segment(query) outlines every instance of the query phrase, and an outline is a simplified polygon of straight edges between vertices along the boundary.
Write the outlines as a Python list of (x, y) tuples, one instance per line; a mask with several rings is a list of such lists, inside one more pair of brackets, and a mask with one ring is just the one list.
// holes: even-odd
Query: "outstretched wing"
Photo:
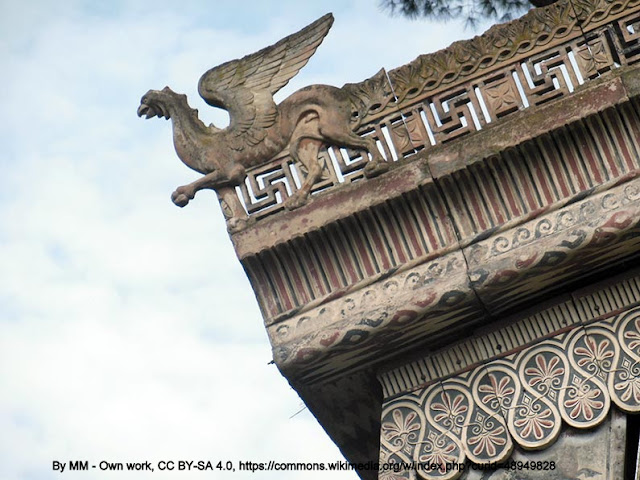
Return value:
[(222, 64), (205, 72), (199, 81), (198, 90), (202, 98), (210, 105), (228, 110), (231, 118), (230, 131), (237, 140), (233, 142), (239, 150), (244, 144), (255, 145), (261, 142), (266, 134), (266, 128), (274, 124), (278, 113), (272, 96), (280, 89), (306, 64), (326, 35), (333, 22), (333, 16), (329, 13), (301, 30), (281, 40), (275, 44), (245, 57)]

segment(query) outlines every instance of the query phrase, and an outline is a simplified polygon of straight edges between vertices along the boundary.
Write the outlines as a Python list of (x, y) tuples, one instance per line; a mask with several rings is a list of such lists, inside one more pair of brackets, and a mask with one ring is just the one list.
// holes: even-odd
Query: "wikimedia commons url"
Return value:
[(476, 464), (472, 463), (448, 463), (444, 464), (411, 462), (387, 463), (368, 462), (364, 463), (352, 463), (344, 461), (324, 462), (284, 462), (271, 460), (265, 462), (221, 460), (163, 460), (156, 462), (147, 461), (137, 462), (118, 462), (103, 460), (96, 462), (91, 462), (84, 460), (71, 460), (65, 461), (53, 460), (52, 465), (52, 470), (59, 473), (83, 471), (95, 471), (116, 472), (120, 471), (155, 472), (171, 472), (175, 471), (188, 472), (236, 472), (311, 471), (338, 472), (343, 471), (376, 471), (380, 472), (391, 471), (398, 473), (405, 471), (439, 471), (443, 472), (473, 470), (496, 470), (500, 469), (515, 470), (541, 470), (546, 471), (555, 469), (555, 462), (543, 461), (534, 462), (510, 461), (499, 463)]

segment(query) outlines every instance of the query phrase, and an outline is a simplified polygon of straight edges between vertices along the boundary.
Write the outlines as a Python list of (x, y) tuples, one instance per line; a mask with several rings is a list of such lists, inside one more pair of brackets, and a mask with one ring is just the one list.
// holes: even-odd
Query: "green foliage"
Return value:
[(425, 17), (436, 20), (449, 20), (453, 18), (464, 18), (469, 26), (475, 26), (480, 19), (488, 19), (502, 21), (507, 21), (525, 12), (534, 5), (538, 6), (553, 3), (554, 0), (433, 0), (381, 0), (381, 6), (392, 14), (397, 14), (411, 18)]

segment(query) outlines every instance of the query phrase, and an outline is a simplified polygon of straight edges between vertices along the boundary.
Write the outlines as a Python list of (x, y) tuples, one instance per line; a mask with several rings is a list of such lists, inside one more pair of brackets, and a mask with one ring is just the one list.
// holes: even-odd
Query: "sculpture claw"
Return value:
[(246, 228), (248, 224), (248, 219), (246, 218), (231, 218), (227, 223), (227, 228), (229, 233), (233, 233), (237, 232)]
[(177, 196), (175, 191), (173, 195), (172, 193), (172, 200), (175, 205), (179, 207), (183, 207), (187, 205), (188, 204), (190, 200), (186, 195), (182, 194), (177, 194)]
[(171, 198), (174, 204), (180, 207), (183, 207), (187, 205), (191, 199), (193, 199), (195, 192), (191, 191), (187, 186), (179, 187), (172, 193)]
[(302, 195), (297, 195), (297, 194), (288, 198), (284, 203), (285, 208), (288, 210), (294, 210), (301, 207), (307, 203), (307, 197)]
[(384, 161), (372, 161), (367, 164), (364, 169), (364, 173), (367, 178), (372, 178), (377, 176), (388, 171), (389, 167), (388, 163)]

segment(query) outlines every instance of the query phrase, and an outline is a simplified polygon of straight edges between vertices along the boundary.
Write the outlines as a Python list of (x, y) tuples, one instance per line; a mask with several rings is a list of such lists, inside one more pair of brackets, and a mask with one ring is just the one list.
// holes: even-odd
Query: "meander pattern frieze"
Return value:
[[(638, 5), (637, 1), (588, 0), (579, 2), (558, 2), (548, 8), (534, 9), (525, 16), (505, 24), (495, 26), (484, 34), (467, 41), (456, 42), (448, 48), (435, 53), (421, 56), (413, 62), (389, 72), (392, 82), (397, 103), (402, 103), (422, 95), (427, 91), (433, 91), (445, 84), (455, 84), (469, 77), (477, 76), (479, 72), (494, 70), (496, 66), (515, 58), (521, 58), (533, 51), (538, 51), (543, 47), (547, 47), (590, 31), (601, 23)], [(627, 44), (637, 38), (630, 32), (624, 37)]]
[[(411, 63), (387, 73), (383, 70), (369, 80), (344, 86), (361, 118), (360, 136), (372, 136), (387, 163), (414, 158), (420, 151), (449, 142), (485, 127), (521, 110), (548, 103), (569, 95), (586, 83), (621, 67), (633, 64), (640, 59), (640, 0), (586, 0), (572, 3), (560, 1), (546, 8), (534, 9), (521, 19), (494, 27), (483, 35), (468, 41), (458, 42), (445, 50), (422, 56)], [(272, 161), (248, 172), (247, 181), (236, 190), (248, 214), (257, 220), (282, 210), (285, 200), (300, 189), (307, 172), (285, 152)], [(319, 153), (324, 173), (312, 191), (321, 192), (341, 184), (361, 180), (369, 159), (364, 152), (330, 146)]]
[(476, 463), (499, 462), (508, 458), (515, 444), (527, 449), (542, 449), (553, 443), (560, 433), (562, 423), (581, 429), (591, 428), (603, 422), (612, 405), (627, 413), (640, 413), (640, 309), (636, 308), (625, 313), (562, 333), (519, 352), (424, 388), (413, 391), (387, 402), (382, 412), (381, 443), (381, 461), (390, 463), (411, 462), (443, 464), (443, 469), (402, 472), (395, 473), (396, 478), (453, 479), (460, 475), (459, 471), (447, 471), (444, 464), (455, 462), (460, 463), (468, 459)]

